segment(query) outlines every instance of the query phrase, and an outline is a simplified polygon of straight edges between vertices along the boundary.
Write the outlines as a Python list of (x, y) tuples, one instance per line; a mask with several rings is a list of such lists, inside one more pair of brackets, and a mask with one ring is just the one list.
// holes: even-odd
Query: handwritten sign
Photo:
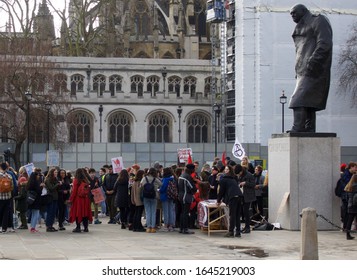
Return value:
[(122, 157), (115, 157), (117, 158), (112, 158), (111, 160), (113, 168), (113, 173), (120, 173), (121, 171), (124, 167), (123, 161)]

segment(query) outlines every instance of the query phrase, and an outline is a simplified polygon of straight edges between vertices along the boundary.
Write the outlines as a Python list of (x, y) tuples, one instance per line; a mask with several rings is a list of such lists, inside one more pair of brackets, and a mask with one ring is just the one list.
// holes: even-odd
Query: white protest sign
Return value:
[(59, 156), (60, 158), (59, 151), (57, 150), (48, 150), (47, 153), (47, 166), (57, 166), (61, 165), (59, 163)]
[(123, 168), (124, 170), (124, 165), (122, 157), (115, 157), (117, 158), (112, 158), (111, 160), (113, 169), (113, 173), (120, 173)]
[(239, 138), (236, 138), (235, 143), (233, 146), (232, 151), (232, 153), (234, 157), (239, 159), (242, 160), (242, 159), (245, 155), (245, 151), (243, 147), (240, 143), (238, 139)]
[(29, 176), (30, 176), (34, 169), (34, 164), (32, 163), (30, 163), (24, 166), (28, 175)]
[(190, 154), (192, 157), (192, 149), (190, 148), (180, 148), (182, 149), (177, 149), (178, 157), (180, 163), (186, 163), (188, 159)]

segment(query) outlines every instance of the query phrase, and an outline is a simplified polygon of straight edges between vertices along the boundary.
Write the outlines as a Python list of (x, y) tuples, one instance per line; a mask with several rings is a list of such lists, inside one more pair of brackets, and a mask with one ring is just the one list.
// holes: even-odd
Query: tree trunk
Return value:
[(15, 150), (13, 154), (12, 153), (12, 157), (14, 161), (14, 167), (16, 171), (18, 171), (21, 165), (20, 157), (21, 153), (21, 149), (23, 145), (23, 141), (21, 142), (16, 142)]

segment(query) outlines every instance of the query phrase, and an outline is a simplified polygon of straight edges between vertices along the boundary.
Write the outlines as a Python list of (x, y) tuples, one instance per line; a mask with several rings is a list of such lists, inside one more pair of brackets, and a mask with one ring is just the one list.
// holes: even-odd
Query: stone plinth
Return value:
[[(269, 176), (269, 222), (274, 223), (280, 223), (282, 228), (290, 230), (300, 230), (300, 215), (303, 209), (309, 207), (316, 209), (316, 213), (323, 216), (335, 224), (340, 225), (340, 211), (339, 200), (334, 194), (334, 187), (339, 177), (340, 155), (340, 139), (333, 133), (285, 133), (281, 134), (274, 134), (269, 141), (269, 150), (268, 154), (269, 166), (268, 170)], [(329, 230), (335, 228), (318, 216), (317, 223), (317, 230)]]

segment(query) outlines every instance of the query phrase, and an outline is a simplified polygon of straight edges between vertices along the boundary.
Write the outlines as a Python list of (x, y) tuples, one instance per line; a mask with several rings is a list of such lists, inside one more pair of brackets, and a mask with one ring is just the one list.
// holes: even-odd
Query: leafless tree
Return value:
[(345, 46), (342, 51), (339, 58), (339, 64), (340, 74), (339, 83), (340, 87), (344, 92), (351, 93), (351, 101), (352, 106), (357, 106), (357, 23), (355, 23), (352, 28), (350, 34), (351, 34), (347, 41)]
[[(0, 135), (2, 142), (15, 142), (15, 149), (10, 154), (14, 160), (16, 170), (20, 167), (20, 157), (25, 141), (31, 141), (35, 143), (46, 143), (48, 131), (51, 138), (51, 143), (56, 143), (56, 134), (64, 134), (58, 130), (59, 117), (69, 111), (68, 92), (65, 82), (65, 78), (61, 71), (61, 66), (57, 65), (52, 58), (48, 56), (51, 46), (46, 42), (39, 40), (31, 31), (37, 1), (18, 0), (12, 1), (0, 0), (0, 10), (7, 12), (11, 25), (20, 27), (20, 31), (1, 33), (0, 40)], [(50, 132), (47, 127), (47, 117), (50, 112)], [(47, 110), (45, 104), (49, 102), (52, 104), (50, 111)], [(25, 93), (31, 93), (31, 101), (28, 101)], [(30, 128), (31, 136), (28, 140), (28, 128)], [(33, 4), (30, 8), (29, 1)]]
[[(25, 141), (29, 141), (28, 136), (28, 128), (31, 132), (30, 141), (34, 143), (45, 143), (49, 141), (56, 144), (56, 136), (64, 132), (59, 130), (59, 122), (63, 120), (62, 116), (70, 109), (68, 94), (65, 83), (64, 75), (59, 71), (60, 68), (53, 62), (44, 57), (38, 56), (22, 56), (9, 54), (0, 56), (0, 90), (2, 94), (0, 97), (0, 117), (1, 137), (2, 141), (11, 140), (15, 143), (15, 149), (11, 155), (14, 160), (16, 169), (20, 167), (20, 156), (22, 147)], [(50, 118), (50, 126), (48, 131), (47, 120), (48, 115)], [(46, 107), (46, 103), (50, 103), (51, 107), (49, 111)], [(27, 93), (31, 93), (31, 100), (28, 99)], [(51, 138), (47, 139), (48, 134)]]
[(114, 11), (116, 6), (114, 0), (74, 0), (70, 9), (71, 13), (67, 15), (67, 0), (65, 6), (65, 7), (62, 11), (56, 8), (56, 1), (52, 0), (48, 0), (48, 3), (59, 17), (62, 20), (61, 33), (63, 32), (66, 39), (66, 55), (71, 56), (103, 56), (103, 45), (107, 44), (108, 40), (113, 38), (108, 38), (108, 28), (112, 28), (112, 32), (114, 32), (114, 26), (111, 25), (111, 18), (104, 19), (107, 23), (103, 24), (103, 15), (101, 15), (102, 9)]

